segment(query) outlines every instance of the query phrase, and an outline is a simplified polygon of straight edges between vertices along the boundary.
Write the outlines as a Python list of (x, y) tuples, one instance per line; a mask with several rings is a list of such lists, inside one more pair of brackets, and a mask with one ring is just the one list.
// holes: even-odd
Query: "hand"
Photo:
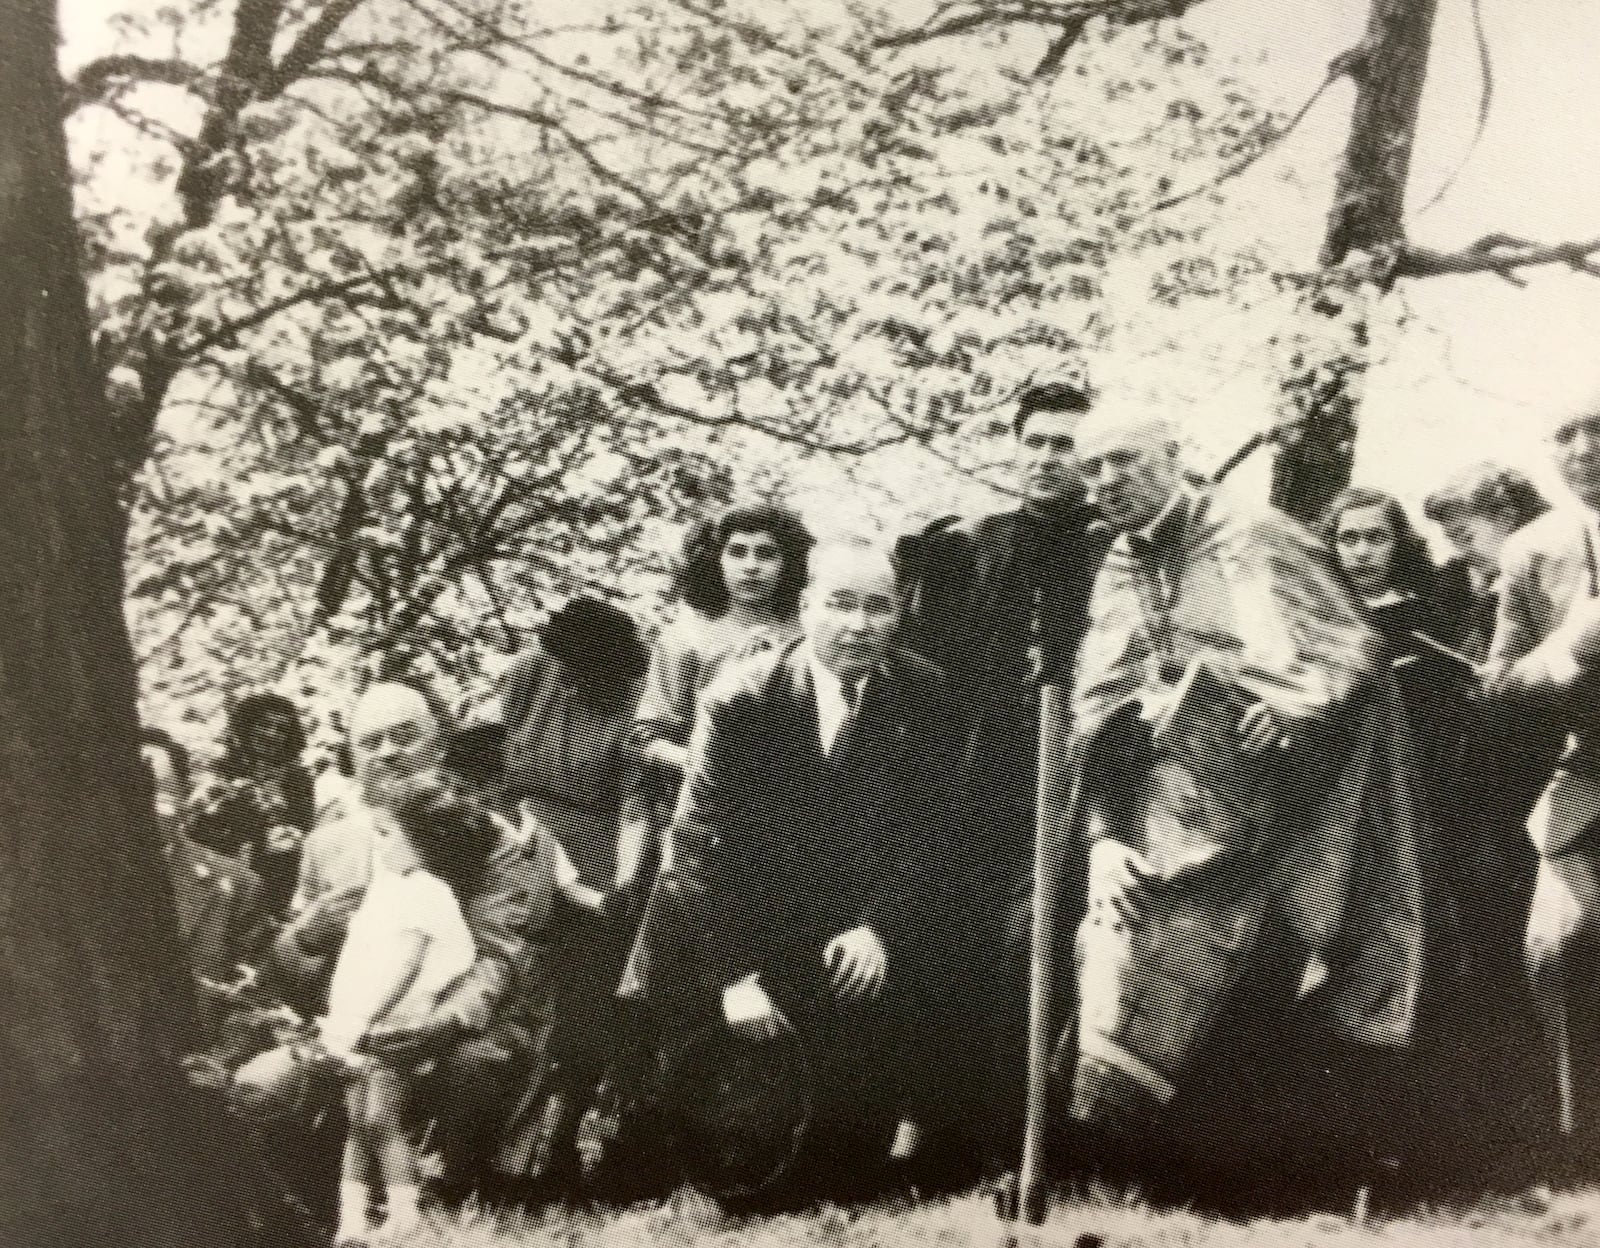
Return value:
[(356, 1046), (359, 1052), (396, 1064), (406, 1065), (441, 1056), (467, 1034), (467, 1028), (458, 1015), (448, 1011), (435, 1011), (418, 1017), (387, 1020), (374, 1025)]
[(280, 823), (269, 828), (265, 835), (264, 846), (267, 853), (285, 853), (298, 851), (306, 838), (306, 831), (293, 825)]
[(745, 1040), (760, 1043), (768, 1041), (791, 1029), (791, 1025), (753, 974), (725, 988), (722, 995), (722, 1005), (724, 1017), (732, 1031)]
[(320, 896), (292, 926), (293, 941), (307, 957), (324, 957), (335, 953), (343, 943), (350, 919), (364, 898), (364, 889), (350, 888)]
[(887, 974), (887, 953), (877, 933), (870, 927), (860, 926), (834, 937), (824, 949), (823, 958), (831, 977), (830, 982), (836, 995), (848, 999), (876, 999), (881, 993)]
[(1257, 702), (1247, 710), (1238, 727), (1242, 739), (1241, 748), (1244, 753), (1257, 756), (1276, 750), (1289, 750), (1294, 743), (1289, 731), (1270, 708), (1263, 702)]
[(1095, 842), (1090, 851), (1092, 892), (1090, 899), (1091, 910), (1096, 904), (1109, 906), (1118, 921), (1137, 928), (1145, 921), (1161, 881), (1159, 876), (1138, 852), (1114, 839), (1105, 838)]
[(1168, 718), (1176, 701), (1174, 689), (1145, 689), (1139, 693), (1138, 714), (1141, 721), (1153, 729)]
[(1566, 640), (1569, 651), (1574, 661), (1585, 668), (1600, 664), (1600, 598), (1586, 598), (1573, 604), (1559, 631)]

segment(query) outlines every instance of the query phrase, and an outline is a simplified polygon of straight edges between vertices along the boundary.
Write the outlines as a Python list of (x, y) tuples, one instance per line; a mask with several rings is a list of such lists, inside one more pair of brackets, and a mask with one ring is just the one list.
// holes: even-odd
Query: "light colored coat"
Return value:
[(1569, 734), (1565, 750), (1528, 822), (1529, 835), (1542, 855), (1550, 858), (1564, 853), (1600, 821), (1600, 672), (1582, 670), (1571, 658), (1563, 626), (1574, 606), (1597, 592), (1595, 516), (1583, 508), (1554, 509), (1510, 537), (1504, 551), (1499, 612), (1489, 659), (1488, 692), (1512, 715), (1558, 727)]
[(1398, 1046), (1411, 1041), (1424, 969), (1423, 849), (1409, 740), (1392, 682), (1385, 679), (1377, 644), (1309, 533), (1282, 514), (1239, 516), (1212, 494), (1184, 490), (1148, 535), (1123, 535), (1113, 544), (1096, 584), (1075, 680), (1073, 713), (1081, 760), (1088, 761), (1094, 738), (1134, 702), (1170, 691), (1198, 660), (1246, 700), (1264, 702), (1301, 741), (1294, 754), (1269, 770), (1275, 783), (1251, 784), (1231, 775), (1225, 806), (1235, 821), (1198, 819), (1189, 831), (1201, 844), (1191, 860), (1161, 873), (1170, 895), (1207, 891), (1208, 881), (1239, 871), (1248, 882), (1237, 898), (1241, 911), (1263, 903), (1275, 909), (1313, 958), (1299, 1007), (1351, 1041)]
[(1487, 690), (1511, 720), (1567, 731), (1567, 744), (1528, 820), (1528, 833), (1542, 857), (1526, 933), (1525, 952), (1532, 994), (1555, 1070), (1559, 1126), (1566, 1133), (1576, 1129), (1579, 1071), (1574, 1065), (1569, 985), (1593, 977), (1592, 940), (1600, 928), (1600, 849), (1593, 834), (1600, 818), (1600, 674), (1575, 662), (1564, 626), (1578, 604), (1600, 592), (1595, 516), (1585, 508), (1569, 507), (1551, 511), (1510, 537), (1504, 550), (1501, 600), (1488, 668)]

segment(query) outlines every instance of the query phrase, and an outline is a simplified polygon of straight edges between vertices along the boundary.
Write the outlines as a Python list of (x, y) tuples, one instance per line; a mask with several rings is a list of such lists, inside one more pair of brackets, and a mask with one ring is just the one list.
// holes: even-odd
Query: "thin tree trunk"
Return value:
[(1320, 258), (1321, 272), (1301, 294), (1288, 331), (1277, 340), (1283, 374), (1284, 419), (1302, 422), (1279, 451), (1273, 470), (1273, 503), (1304, 519), (1314, 519), (1350, 480), (1359, 415), (1371, 356), (1370, 320), (1376, 302), (1391, 286), (1394, 254), (1404, 237), (1404, 209), (1417, 121), (1437, 11), (1437, 0), (1373, 0), (1366, 32), (1350, 64), (1359, 89)]
[(191, 1037), (192, 1003), (137, 748), (134, 669), (122, 614), (122, 536), (103, 387), (94, 371), (65, 152), (54, 5), (50, 0), (0, 0), (0, 335), (0, 1114), (0, 1241), (9, 1247), (108, 1244), (125, 1247), (229, 1245), (240, 1239), (217, 1163), (220, 1133), (194, 1111), (176, 1063)]

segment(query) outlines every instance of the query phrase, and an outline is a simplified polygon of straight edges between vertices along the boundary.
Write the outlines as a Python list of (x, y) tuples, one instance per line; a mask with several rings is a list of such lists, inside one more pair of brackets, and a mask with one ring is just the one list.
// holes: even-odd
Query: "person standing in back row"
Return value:
[(697, 522), (686, 536), (674, 590), (681, 606), (674, 620), (662, 631), (650, 662), (631, 737), (645, 765), (657, 844), (632, 846), (620, 862), (619, 881), (630, 885), (641, 906), (654, 876), (654, 854), (664, 863), (670, 857), (665, 835), (679, 794), (700, 695), (726, 667), (755, 653), (781, 648), (799, 637), (798, 602), (807, 578), (807, 557), (813, 538), (798, 515), (774, 504), (732, 506), (718, 517)]
[(1092, 406), (1093, 394), (1081, 384), (1057, 382), (1024, 390), (1014, 422), (1016, 488), (1021, 504), (977, 519), (947, 518), (898, 544), (907, 586), (904, 631), (906, 644), (947, 672), (959, 721), (961, 818), (953, 877), (962, 893), (947, 902), (961, 918), (966, 947), (946, 980), (953, 1034), (981, 1034), (974, 1056), (983, 1067), (952, 1072), (952, 1083), (982, 1097), (983, 1112), (954, 1119), (977, 1122), (984, 1167), (991, 1177), (1014, 1165), (1021, 1138), (1031, 899), (1039, 723), (1038, 662), (1061, 677), (1070, 671), (1085, 624), (1086, 603), (1107, 542), (1096, 530), (1073, 453), (1076, 427)]
[[(1488, 695), (1506, 720), (1564, 731), (1567, 743), (1527, 821), (1527, 831), (1540, 859), (1524, 948), (1530, 984), (1544, 1030), (1560, 1130), (1571, 1146), (1569, 1160), (1588, 1167), (1600, 1129), (1600, 1081), (1594, 1074), (1593, 1053), (1600, 1043), (1593, 1013), (1597, 942), (1600, 938), (1600, 719), (1596, 712), (1596, 679), (1600, 669), (1600, 394), (1575, 410), (1558, 413), (1547, 425), (1546, 442), (1556, 468), (1574, 497), (1512, 535), (1505, 543), (1498, 619), (1488, 664)], [(1546, 762), (1532, 753), (1522, 761), (1530, 769)]]

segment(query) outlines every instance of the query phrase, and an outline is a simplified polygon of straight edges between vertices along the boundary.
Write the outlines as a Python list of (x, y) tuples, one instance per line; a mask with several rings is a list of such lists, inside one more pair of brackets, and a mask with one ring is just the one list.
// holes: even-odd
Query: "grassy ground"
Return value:
[[(1538, 1245), (1542, 1248), (1596, 1248), (1600, 1243), (1600, 1190), (1483, 1203), (1468, 1210), (1423, 1210), (1404, 1217), (1357, 1226), (1347, 1218), (1323, 1214), (1296, 1220), (1227, 1223), (1185, 1212), (1155, 1212), (1134, 1201), (1099, 1199), (1057, 1208), (1045, 1227), (1021, 1229), (1015, 1248), (1326, 1248), (1362, 1248), (1367, 1245), (1401, 1248), (1498, 1248), (1502, 1245)], [(469, 1212), (437, 1227), (437, 1240), (424, 1248), (506, 1248), (548, 1244), (568, 1248), (659, 1248), (664, 1245), (691, 1245), (695, 1248), (876, 1248), (880, 1245), (924, 1245), (930, 1248), (1000, 1248), (1006, 1235), (987, 1202), (972, 1196), (911, 1207), (884, 1205), (855, 1209), (828, 1207), (814, 1212), (759, 1220), (726, 1217), (713, 1205), (688, 1192), (665, 1203), (601, 1217), (561, 1212), (531, 1217), (489, 1217)]]

